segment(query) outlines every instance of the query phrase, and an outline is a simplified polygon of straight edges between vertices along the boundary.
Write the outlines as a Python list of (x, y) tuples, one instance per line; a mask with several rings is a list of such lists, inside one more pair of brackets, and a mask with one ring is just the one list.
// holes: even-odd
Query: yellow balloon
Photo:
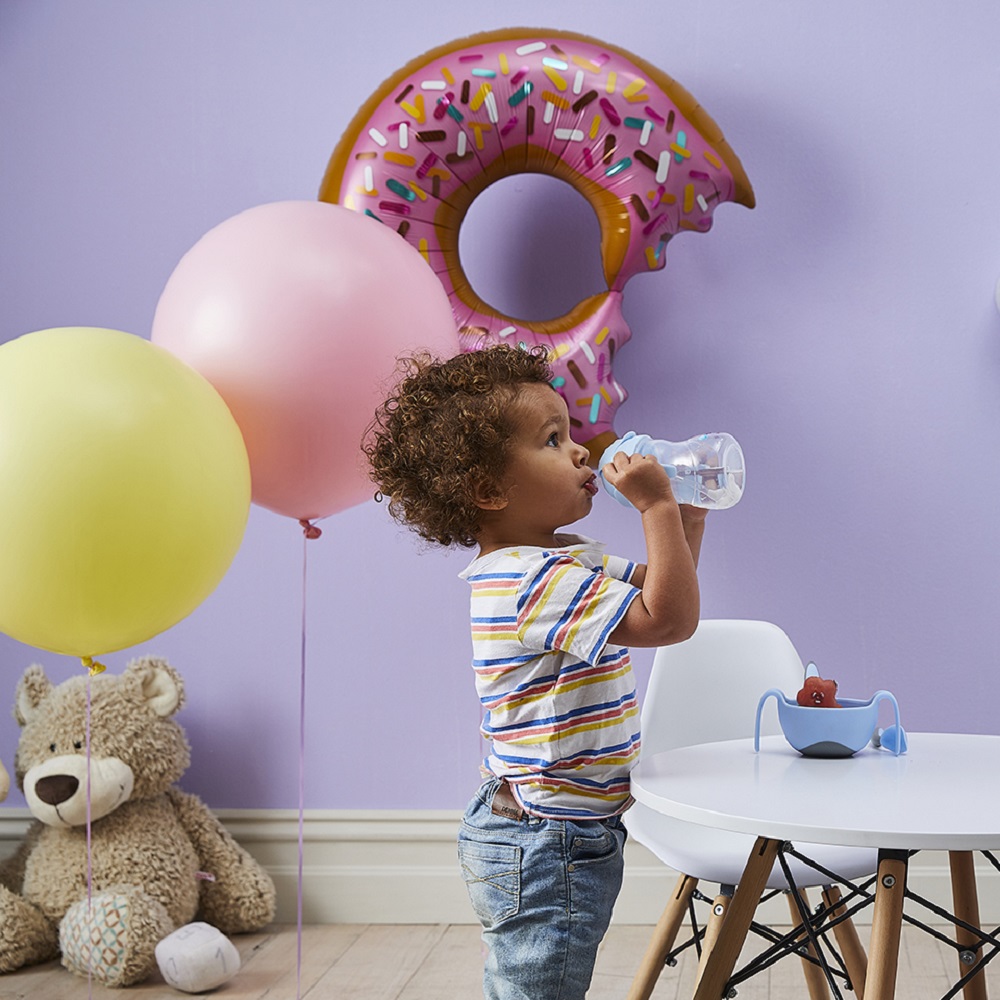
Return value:
[(242, 542), (250, 505), (250, 467), (241, 434), (225, 403), (208, 381), (170, 353), (137, 336), (113, 330), (80, 327), (37, 331), (0, 345), (0, 630), (23, 642), (58, 653), (87, 657), (141, 643), (187, 616), (217, 587)]

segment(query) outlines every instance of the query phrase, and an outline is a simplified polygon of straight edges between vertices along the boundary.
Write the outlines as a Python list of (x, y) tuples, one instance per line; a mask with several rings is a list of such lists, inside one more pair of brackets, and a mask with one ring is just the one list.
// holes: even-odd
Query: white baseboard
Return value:
[[(400, 811), (308, 810), (302, 817), (303, 922), (308, 923), (475, 923), (457, 865), (455, 838), (461, 815), (459, 811)], [(215, 812), (233, 835), (267, 868), (278, 888), (278, 921), (294, 923), (298, 914), (299, 814), (294, 810), (219, 810)], [(678, 876), (633, 840), (627, 844), (624, 886), (614, 913), (617, 924), (655, 924)], [(947, 855), (942, 852), (922, 852), (911, 859), (908, 882), (912, 890), (946, 908), (951, 904), (951, 886)], [(980, 911), (983, 924), (1000, 924), (1000, 874), (978, 855)], [(31, 816), (25, 808), (0, 810), (0, 856), (9, 856), (22, 838)], [(788, 924), (787, 902), (779, 898), (769, 902), (759, 919), (777, 925)], [(870, 908), (858, 916), (857, 923), (870, 921)], [(929, 914), (922, 914), (930, 924), (941, 922)], [(710, 896), (715, 887), (705, 887)]]

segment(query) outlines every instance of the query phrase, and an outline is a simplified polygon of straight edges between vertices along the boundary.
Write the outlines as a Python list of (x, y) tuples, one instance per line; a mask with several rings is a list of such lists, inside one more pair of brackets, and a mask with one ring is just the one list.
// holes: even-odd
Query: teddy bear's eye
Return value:
[(54, 742), (48, 746), (50, 747), (49, 748), (50, 752), (54, 752), (57, 750), (57, 746)]
[(73, 745), (75, 749), (80, 749), (84, 746), (83, 745), (82, 741), (74, 741)]

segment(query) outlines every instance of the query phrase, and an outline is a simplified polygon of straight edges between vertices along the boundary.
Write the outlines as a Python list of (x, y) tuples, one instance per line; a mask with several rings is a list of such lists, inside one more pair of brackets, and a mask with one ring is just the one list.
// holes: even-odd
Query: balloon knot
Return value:
[(306, 538), (312, 540), (320, 538), (322, 534), (322, 530), (307, 519), (300, 519), (299, 523)]
[(88, 656), (81, 657), (81, 660), (83, 665), (89, 672), (92, 677), (106, 670), (106, 666)]

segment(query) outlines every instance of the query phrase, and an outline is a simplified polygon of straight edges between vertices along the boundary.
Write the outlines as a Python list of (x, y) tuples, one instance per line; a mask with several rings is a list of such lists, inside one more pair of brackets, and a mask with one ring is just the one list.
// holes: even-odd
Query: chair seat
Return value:
[[(748, 834), (735, 833), (694, 824), (663, 815), (637, 801), (623, 816), (629, 835), (674, 870), (702, 881), (736, 886), (740, 881), (755, 838)], [(877, 868), (877, 851), (873, 849), (802, 843), (795, 843), (796, 850), (846, 879), (857, 880), (874, 874)], [(804, 888), (827, 885), (830, 880), (819, 872), (790, 856), (787, 860), (797, 887)], [(767, 889), (788, 889), (782, 868), (776, 863), (767, 882)]]

